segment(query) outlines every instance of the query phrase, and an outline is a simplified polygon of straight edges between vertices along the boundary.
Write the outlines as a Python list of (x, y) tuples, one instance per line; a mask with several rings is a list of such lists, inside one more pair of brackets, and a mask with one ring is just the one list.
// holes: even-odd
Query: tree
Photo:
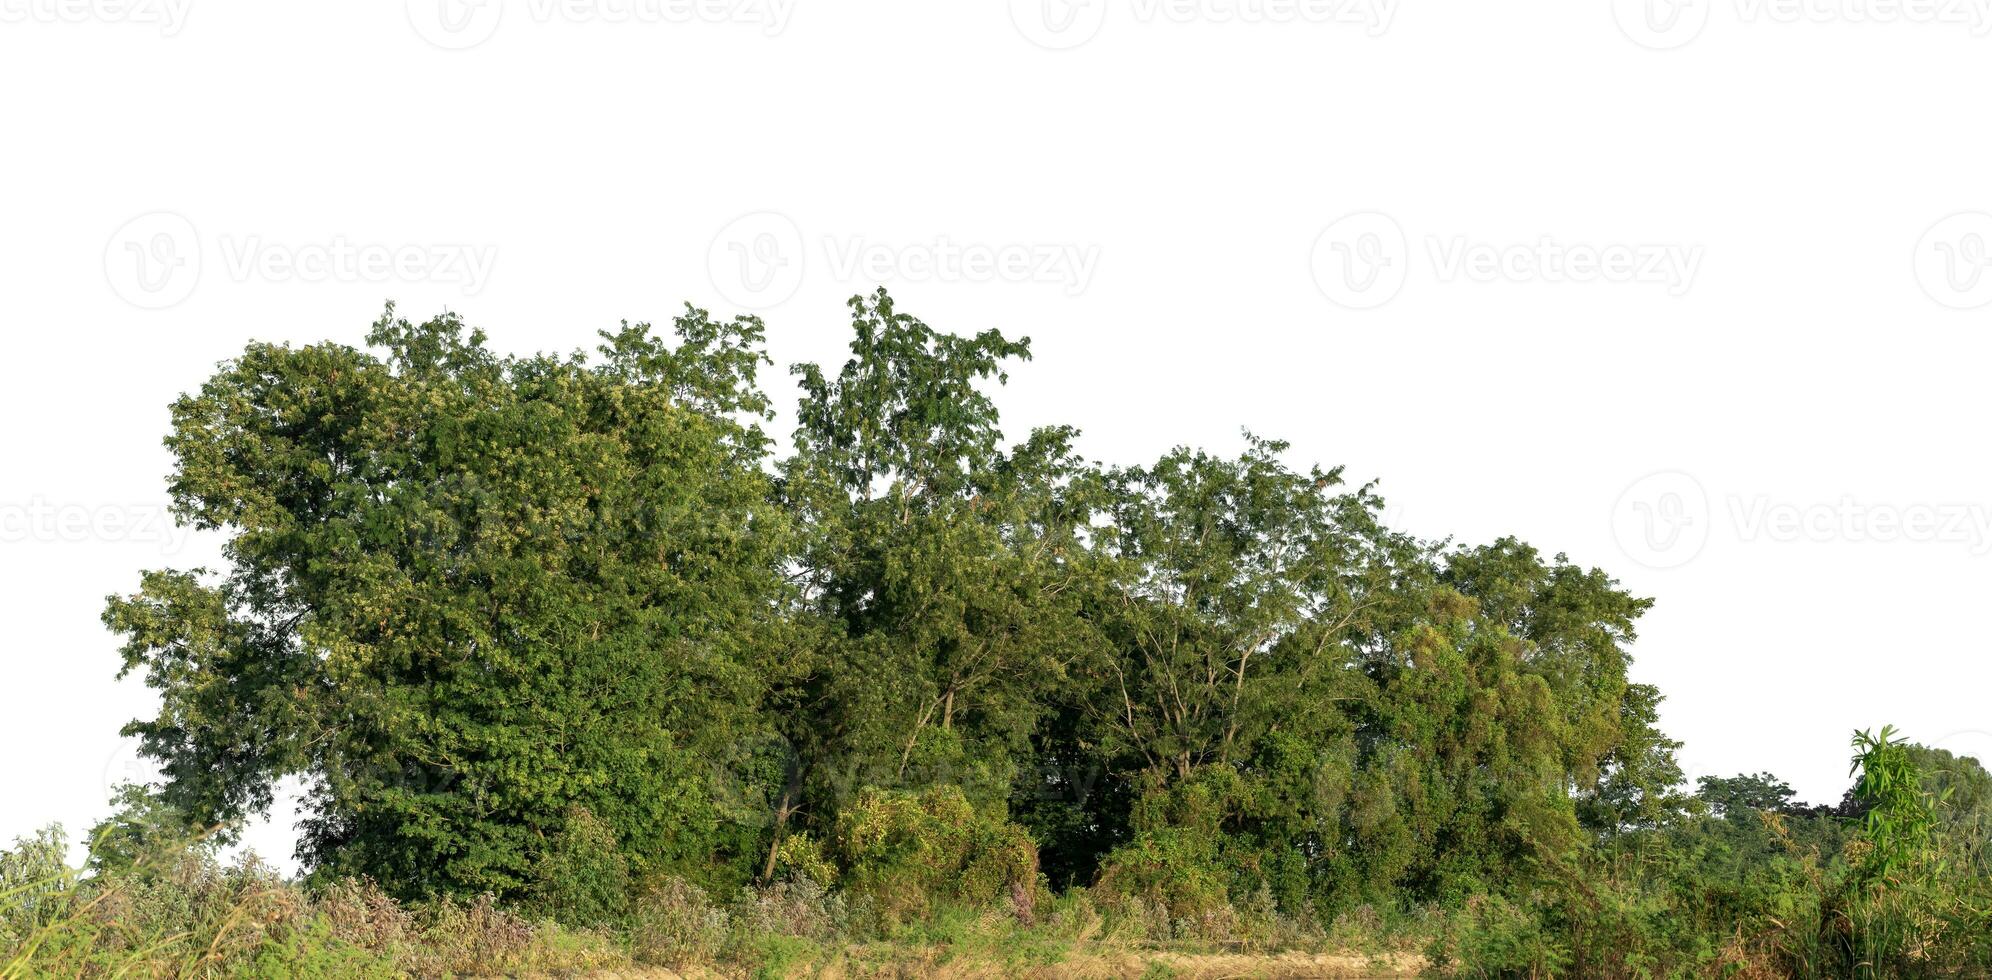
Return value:
[(1789, 815), (1804, 812), (1804, 808), (1795, 803), (1795, 792), (1788, 784), (1769, 773), (1742, 774), (1732, 777), (1700, 777), (1696, 796), (1704, 802), (1713, 816), (1742, 818), (1758, 812)]
[(1146, 769), (1182, 780), (1203, 764), (1231, 765), (1249, 756), (1261, 734), (1332, 704), (1338, 695), (1315, 686), (1333, 680), (1347, 643), (1367, 629), (1388, 594), (1387, 537), (1379, 538), (1374, 517), (1382, 503), (1367, 491), (1330, 493), (1341, 481), (1340, 471), (1293, 472), (1277, 459), (1287, 444), (1248, 436), (1248, 450), (1235, 461), (1178, 448), (1151, 467), (1116, 470), (1108, 478), (1114, 496), (1099, 540), (1121, 566), (1121, 589), (1104, 615), (1122, 656), (1108, 662), (1112, 684), (1096, 708), (1114, 747), (1138, 756)]
[(1600, 777), (1594, 791), (1580, 798), (1580, 816), (1586, 827), (1610, 835), (1633, 829), (1653, 829), (1684, 817), (1688, 798), (1677, 789), (1685, 778), (1674, 754), (1682, 745), (1659, 730), (1658, 709), (1663, 697), (1654, 685), (1627, 684), (1621, 703), (1618, 741), (1599, 762)]
[[(174, 501), (183, 520), (227, 534), (225, 569), (153, 572), (105, 614), (125, 639), (125, 665), (161, 692), (160, 715), (130, 726), (167, 773), (156, 812), (201, 827), (266, 808), (276, 779), (305, 776), (310, 812), (302, 855), (321, 874), (368, 873), (405, 896), (491, 891), (580, 923), (613, 919), (620, 896), (668, 873), (723, 888), (786, 873), (846, 882), (895, 877), (851, 845), (855, 814), (942, 805), (930, 831), (996, 841), (1027, 911), (1039, 866), (1054, 882), (1125, 889), (1194, 917), (1243, 898), (1325, 916), (1358, 904), (1450, 903), (1543, 880), (1592, 843), (1678, 822), (1680, 771), (1658, 722), (1659, 692), (1627, 678), (1635, 623), (1649, 605), (1607, 576), (1507, 538), (1476, 547), (1421, 540), (1385, 526), (1375, 485), (1345, 486), (1341, 469), (1288, 465), (1286, 443), (1250, 436), (1232, 457), (1181, 446), (1146, 466), (1104, 467), (1079, 455), (1076, 429), (1053, 425), (1010, 440), (992, 394), (1031, 347), (996, 331), (951, 336), (901, 312), (882, 291), (852, 299), (850, 358), (835, 371), (803, 364), (792, 454), (772, 455), (759, 320), (719, 321), (689, 308), (666, 341), (641, 324), (605, 334), (596, 355), (500, 357), (455, 317), (377, 322), (365, 348), (255, 344), (173, 408)], [(1718, 810), (1743, 807), (1753, 787), (1703, 787)], [(930, 843), (925, 830), (881, 836), (911, 854)], [(1675, 838), (1716, 835), (1727, 821), (1696, 821)]]
[(852, 358), (832, 377), (813, 364), (795, 367), (802, 391), (795, 455), (783, 464), (782, 493), (806, 533), (799, 560), (804, 620), (817, 644), (808, 669), (779, 697), (778, 715), (795, 751), (794, 778), (775, 810), (776, 842), (798, 806), (816, 815), (819, 831), (842, 803), (864, 787), (909, 788), (958, 782), (976, 802), (1002, 801), (1024, 762), (1044, 701), (1096, 639), (1079, 614), (1073, 583), (1087, 574), (1080, 539), (1087, 511), (1077, 500), (1084, 468), (1071, 453), (1071, 429), (1041, 429), (1019, 446), (1003, 449), (999, 413), (980, 383), (1003, 380), (1006, 361), (1028, 357), (1028, 340), (1011, 341), (993, 330), (968, 338), (943, 334), (895, 310), (888, 294), (853, 299)]
[(1544, 559), (1517, 541), (1450, 550), (1388, 530), (1376, 519), (1382, 505), (1369, 487), (1342, 493), (1338, 470), (1293, 471), (1278, 460), (1285, 444), (1254, 439), (1236, 461), (1180, 449), (1150, 468), (1113, 471), (1113, 507), (1100, 539), (1120, 564), (1119, 593), (1103, 614), (1118, 653), (1090, 702), (1107, 751), (1126, 757), (1142, 787), (1131, 807), (1127, 857), (1108, 860), (1108, 879), (1144, 879), (1126, 862), (1208, 860), (1229, 867), (1234, 892), (1268, 886), (1282, 905), (1334, 909), (1365, 901), (1462, 899), (1583, 844), (1577, 803), (1601, 798), (1632, 811), (1658, 811), (1673, 780), (1672, 745), (1651, 728), (1657, 694), (1625, 681), (1633, 621), (1647, 607), (1602, 573)]
[(105, 622), (125, 636), (125, 666), (161, 692), (160, 715), (127, 727), (165, 768), (164, 801), (200, 823), (227, 821), (267, 806), (275, 779), (299, 773), (309, 786), (301, 856), (321, 871), (367, 873), (399, 893), (525, 893), (535, 864), (577, 812), (599, 818), (636, 869), (683, 868), (702, 873), (744, 850), (714, 802), (724, 746), (753, 736), (768, 675), (777, 672), (778, 598), (787, 529), (762, 469), (769, 446), (756, 421), (768, 408), (754, 383), (763, 328), (751, 317), (722, 324), (693, 309), (675, 321), (675, 347), (640, 325), (605, 335), (598, 364), (582, 356), (497, 357), (452, 314), (414, 325), (388, 312), (368, 336), (370, 347), (253, 345), (172, 409), (173, 503), (180, 519), (228, 534), (226, 570), (148, 573), (138, 594), (110, 601)]

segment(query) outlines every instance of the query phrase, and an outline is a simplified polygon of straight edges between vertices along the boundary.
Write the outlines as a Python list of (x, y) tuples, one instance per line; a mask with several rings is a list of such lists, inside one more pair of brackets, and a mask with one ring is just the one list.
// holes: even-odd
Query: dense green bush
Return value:
[(570, 925), (599, 925), (611, 922), (627, 911), (631, 882), (628, 858), (623, 854), (614, 831), (584, 807), (576, 806), (567, 812), (565, 824), (541, 854), (533, 872), (528, 904), (540, 914)]
[(1146, 917), (1146, 931), (1163, 936), (1224, 937), (1236, 932), (1237, 922), (1232, 906), (1233, 868), (1225, 853), (1227, 842), (1222, 825), (1235, 797), (1237, 779), (1227, 768), (1207, 770), (1173, 786), (1153, 781), (1132, 810), (1134, 837), (1106, 856), (1095, 892), (1112, 908)]
[(834, 850), (844, 870), (840, 878), (849, 893), (866, 901), (887, 925), (924, 917), (949, 904), (978, 909), (1008, 905), (1018, 917), (1029, 920), (1043, 894), (1034, 842), (997, 807), (979, 807), (969, 802), (958, 787), (938, 786), (916, 793), (869, 790), (860, 793), (839, 819)]

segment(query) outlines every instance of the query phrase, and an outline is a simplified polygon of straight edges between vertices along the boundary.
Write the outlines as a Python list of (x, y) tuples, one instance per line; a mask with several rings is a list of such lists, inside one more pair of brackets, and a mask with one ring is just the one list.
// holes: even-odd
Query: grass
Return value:
[(1375, 922), (1343, 923), (1337, 929), (1269, 931), (1249, 942), (1181, 936), (1162, 941), (1151, 938), (1147, 916), (1100, 908), (1082, 889), (1046, 902), (1028, 924), (1008, 909), (978, 911), (945, 906), (918, 920), (888, 925), (867, 908), (805, 882), (779, 884), (720, 903), (676, 879), (658, 883), (621, 920), (593, 929), (566, 927), (484, 899), (403, 904), (370, 882), (347, 880), (312, 889), (283, 877), (252, 857), (225, 864), (199, 846), (178, 846), (116, 870), (81, 871), (64, 866), (62, 837), (51, 831), (0, 852), (0, 980), (33, 977), (479, 977), (488, 976), (639, 977), (1184, 977), (1409, 976), (1417, 972), (1416, 937), (1380, 943)]

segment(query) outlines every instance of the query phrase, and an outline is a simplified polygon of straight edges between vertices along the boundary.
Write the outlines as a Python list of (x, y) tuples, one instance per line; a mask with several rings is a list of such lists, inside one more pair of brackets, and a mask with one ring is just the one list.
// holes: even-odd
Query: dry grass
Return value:
[[(978, 958), (955, 958), (949, 950), (934, 948), (883, 947), (875, 944), (855, 948), (827, 963), (796, 969), (785, 975), (818, 977), (827, 980), (856, 980), (860, 978), (931, 978), (935, 980), (996, 980), (1000, 978), (1031, 978), (1035, 980), (1108, 980), (1167, 977), (1177, 980), (1229, 980), (1235, 978), (1354, 980), (1383, 980), (1423, 976), (1430, 964), (1417, 954), (1304, 953), (1244, 954), (1079, 949), (1058, 963), (1026, 967)], [(660, 968), (639, 968), (587, 974), (589, 980), (707, 980), (727, 975), (702, 969), (683, 973)]]

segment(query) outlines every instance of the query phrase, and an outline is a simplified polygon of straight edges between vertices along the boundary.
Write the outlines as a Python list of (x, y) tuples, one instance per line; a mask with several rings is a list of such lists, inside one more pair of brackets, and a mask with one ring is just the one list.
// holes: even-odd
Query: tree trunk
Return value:
[(761, 883), (766, 884), (772, 881), (780, 846), (786, 825), (796, 809), (795, 805), (801, 786), (803, 770), (800, 766), (793, 766), (785, 782), (782, 793), (774, 814), (773, 833), (761, 876)]

